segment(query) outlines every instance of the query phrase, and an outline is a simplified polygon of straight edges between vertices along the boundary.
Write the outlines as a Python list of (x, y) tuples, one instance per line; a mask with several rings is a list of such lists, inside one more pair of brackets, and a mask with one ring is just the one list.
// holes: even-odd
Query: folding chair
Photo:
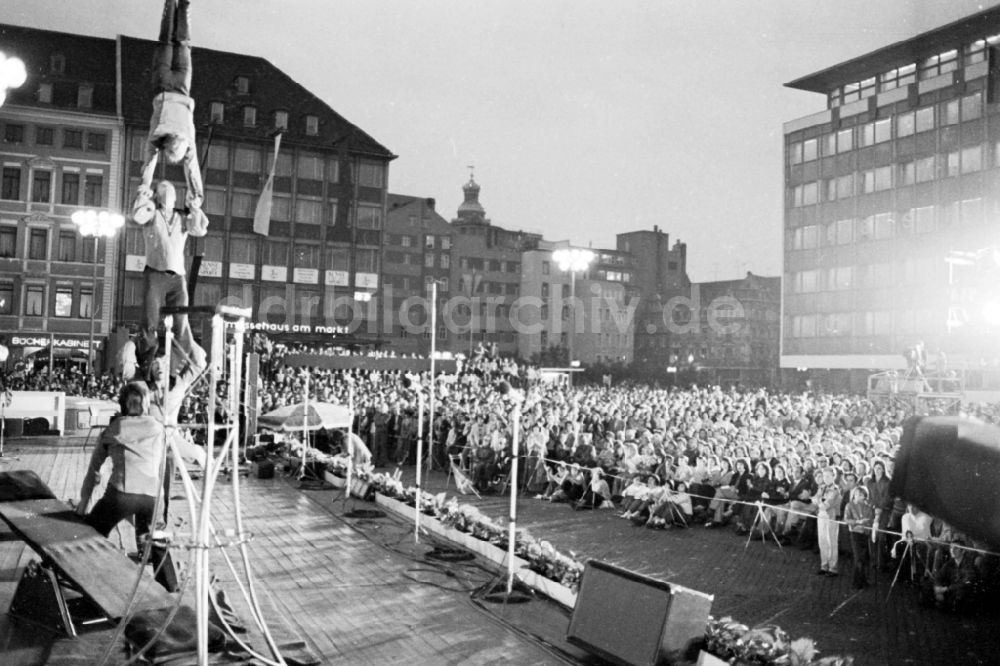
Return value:
[(456, 468), (466, 474), (467, 470), (463, 469), (460, 456), (453, 454), (449, 454), (448, 456), (450, 464), (449, 464), (445, 490), (447, 490), (451, 481), (455, 476), (454, 472)]
[(479, 497), (479, 493), (474, 488), (470, 479), (466, 476), (466, 472), (462, 468), (460, 458), (453, 454), (449, 454), (449, 464), (445, 490), (447, 491), (452, 478), (455, 478), (456, 486), (459, 491), (466, 495), (466, 490), (463, 490), (461, 480), (456, 474), (460, 474), (465, 477), (465, 482), (469, 491)]

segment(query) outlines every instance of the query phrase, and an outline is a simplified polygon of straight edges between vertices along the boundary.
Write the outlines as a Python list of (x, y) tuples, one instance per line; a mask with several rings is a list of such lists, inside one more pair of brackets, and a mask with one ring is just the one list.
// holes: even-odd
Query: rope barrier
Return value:
[[(784, 504), (770, 504), (766, 502), (724, 498), (703, 495), (686, 491), (673, 490), (664, 486), (658, 486), (654, 488), (679, 495), (685, 495), (692, 499), (699, 499), (713, 501), (717, 500), (732, 505), (750, 506), (769, 509), (806, 518), (816, 518), (817, 514), (794, 509)], [(943, 545), (986, 555), (1000, 556), (1000, 553), (947, 541), (933, 537), (927, 538), (914, 537), (912, 541), (932, 545)], [(905, 533), (879, 528), (873, 526), (860, 526), (867, 532), (873, 531), (906, 540)], [(639, 472), (630, 477), (604, 471), (604, 477), (618, 479), (624, 481), (631, 481), (634, 477), (644, 474)], [(539, 463), (553, 463), (568, 466), (574, 464), (544, 456), (537, 456)], [(847, 526), (848, 528), (859, 527), (843, 520), (828, 518), (831, 523)], [(586, 468), (580, 467), (581, 471), (588, 471), (596, 468)], [(524, 457), (531, 457), (530, 453)], [(464, 449), (473, 448), (468, 446)]]

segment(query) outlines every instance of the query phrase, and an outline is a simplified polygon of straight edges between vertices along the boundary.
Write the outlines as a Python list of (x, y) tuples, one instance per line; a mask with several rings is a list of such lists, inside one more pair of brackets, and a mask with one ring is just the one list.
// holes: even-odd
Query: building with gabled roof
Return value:
[[(378, 341), (383, 240), (389, 162), (396, 156), (264, 58), (196, 47), (192, 49), (194, 117), (205, 185), (204, 210), (211, 220), (207, 237), (189, 240), (189, 252), (202, 255), (194, 304), (226, 302), (255, 308), (254, 321), (278, 336), (331, 338), (349, 333), (352, 340)], [(150, 72), (155, 42), (119, 36), (128, 182), (122, 197), (129, 199), (138, 184), (151, 107)], [(134, 227), (126, 235), (122, 266), (125, 275), (120, 312), (122, 322), (137, 322), (142, 300), (142, 238)], [(267, 237), (253, 233), (253, 218), (258, 198), (274, 160), (274, 135), (280, 131), (282, 136), (275, 168), (271, 221)], [(183, 174), (179, 165), (158, 169), (182, 191)]]
[(104, 341), (112, 326), (113, 295), (117, 292), (115, 242), (85, 240), (69, 217), (83, 208), (117, 211), (121, 208), (122, 125), (117, 104), (115, 45), (113, 40), (0, 24), (0, 51), (24, 61), (28, 77), (21, 87), (10, 91), (0, 109), (0, 161), (2, 165), (2, 188), (0, 192), (0, 333), (14, 361), (32, 356), (40, 362), (85, 363), (91, 339), (95, 339), (96, 363), (103, 362)]

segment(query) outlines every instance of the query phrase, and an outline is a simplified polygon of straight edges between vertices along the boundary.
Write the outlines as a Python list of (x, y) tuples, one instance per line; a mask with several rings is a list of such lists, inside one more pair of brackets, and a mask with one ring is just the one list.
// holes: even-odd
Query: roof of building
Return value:
[(696, 283), (703, 295), (728, 293), (734, 290), (748, 288), (775, 292), (776, 297), (780, 290), (781, 277), (775, 276), (760, 276), (748, 271), (745, 277), (731, 280), (725, 280), (702, 282)]
[[(327, 149), (335, 147), (343, 140), (347, 139), (349, 151), (389, 159), (397, 156), (358, 127), (345, 119), (324, 102), (264, 58), (193, 46), (192, 51), (192, 97), (196, 100), (195, 127), (209, 126), (211, 102), (222, 102), (226, 107), (222, 124), (215, 125), (215, 130), (225, 135), (262, 139), (270, 138), (274, 130), (273, 113), (284, 110), (289, 115), (288, 124), (283, 140)], [(154, 41), (121, 36), (123, 115), (127, 123), (145, 124), (149, 121), (151, 97), (151, 70)], [(242, 109), (246, 106), (255, 106), (259, 114), (255, 127), (244, 127)], [(305, 118), (309, 114), (320, 119), (316, 136), (306, 135)], [(241, 75), (249, 80), (249, 92), (239, 93), (235, 82)]]
[(446, 219), (435, 210), (435, 200), (431, 198), (389, 193), (387, 199), (388, 210), (386, 224), (387, 229), (408, 223), (410, 212), (419, 208), (426, 207), (427, 211), (422, 215), (422, 219), (428, 219), (429, 225), (428, 230), (438, 234), (451, 234), (453, 229)]
[[(18, 57), (24, 62), (28, 79), (17, 89), (8, 92), (8, 103), (16, 105), (55, 108), (101, 114), (116, 114), (115, 79), (115, 40), (10, 25), (0, 24), (0, 49), (9, 57)], [(91, 108), (78, 108), (78, 90), (81, 83), (94, 85)], [(52, 83), (52, 103), (38, 102), (39, 83)], [(62, 56), (54, 68), (53, 56)]]
[(986, 37), (1000, 29), (1000, 5), (980, 12), (887, 46), (786, 83), (787, 87), (825, 94), (843, 84), (866, 79), (888, 69), (908, 64)]

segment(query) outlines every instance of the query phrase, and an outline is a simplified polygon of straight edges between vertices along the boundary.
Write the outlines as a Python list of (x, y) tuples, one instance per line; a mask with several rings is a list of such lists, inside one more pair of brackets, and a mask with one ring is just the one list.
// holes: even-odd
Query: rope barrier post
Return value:
[(428, 440), (428, 474), (433, 468), (433, 460), (435, 441), (434, 423), (436, 392), (436, 350), (437, 340), (436, 336), (437, 320), (437, 279), (431, 281), (431, 302), (430, 325), (431, 344), (430, 365), (430, 390), (428, 416), (429, 435)]
[(421, 495), (421, 473), (423, 446), (423, 423), (424, 399), (422, 391), (418, 389), (418, 433), (417, 444), (416, 467), (416, 485), (417, 499), (414, 524), (414, 542), (419, 544), (420, 499)]
[(512, 413), (512, 464), (510, 473), (514, 483), (507, 483), (510, 491), (509, 538), (507, 560), (508, 560), (507, 587), (506, 591), (508, 598), (512, 594), (515, 569), (516, 514), (517, 510), (517, 482), (519, 447), (521, 411), (521, 401), (516, 401), (513, 406)]

